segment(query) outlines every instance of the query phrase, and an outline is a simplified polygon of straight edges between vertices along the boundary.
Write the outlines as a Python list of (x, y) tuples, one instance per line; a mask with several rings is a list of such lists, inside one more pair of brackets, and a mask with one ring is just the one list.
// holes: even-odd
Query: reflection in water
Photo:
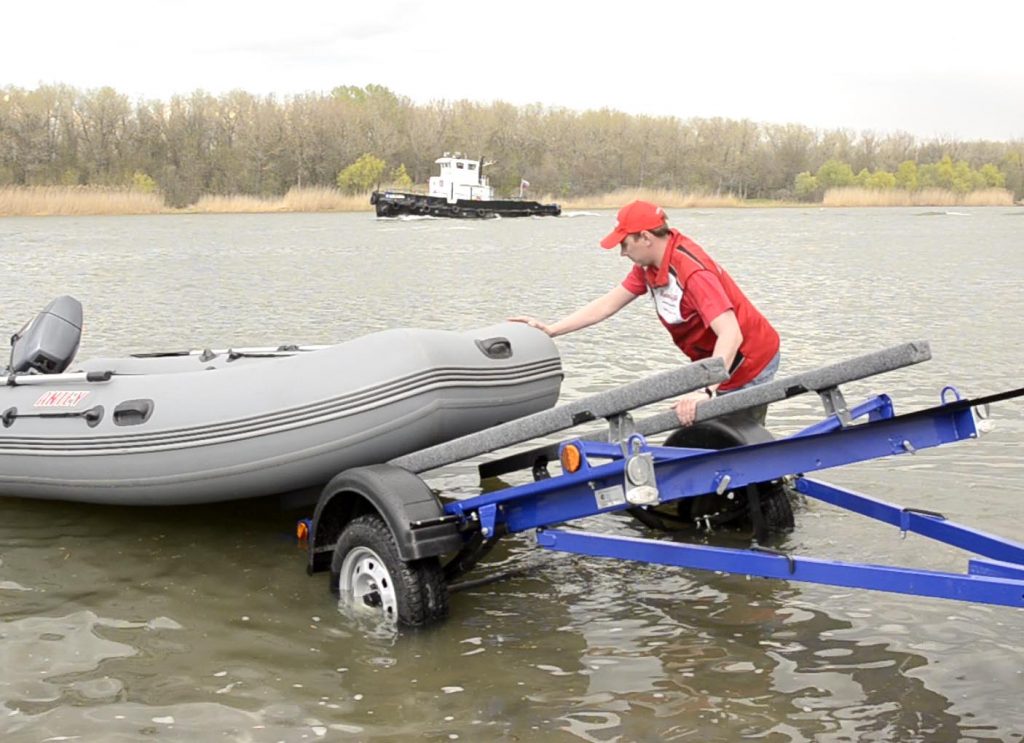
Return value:
[[(162, 739), (198, 741), (451, 740), (1020, 740), (1024, 621), (1018, 611), (543, 553), (524, 535), (498, 546), (479, 575), (531, 566), (522, 576), (457, 592), (446, 625), (423, 632), (381, 632), (345, 616), (330, 597), (323, 574), (309, 578), (292, 534), (297, 513), (266, 502), (156, 511), (0, 499), (0, 737), (5, 743), (65, 737), (83, 741)], [(82, 357), (159, 349), (333, 342), (393, 326), (473, 328), (523, 311), (551, 319), (605, 291), (626, 272), (620, 259), (595, 247), (613, 213), (558, 220), (500, 220), (470, 225), (437, 220), (377, 222), (366, 215), (250, 215), (0, 220), (0, 259), (16, 281), (6, 282), (0, 329), (12, 333), (54, 296), (71, 292), (86, 306)], [(1022, 314), (1024, 260), (1013, 210), (963, 210), (972, 216), (915, 217), (920, 210), (717, 210), (671, 214), (684, 231), (707, 244), (782, 331), (785, 374), (913, 338), (931, 339), (934, 361), (848, 386), (848, 401), (892, 389), (899, 411), (934, 404), (943, 384), (977, 395), (1017, 385), (1024, 362), (1015, 324), (987, 320)], [(993, 431), (978, 443), (826, 473), (825, 478), (903, 504), (932, 509), (996, 534), (1016, 536), (1024, 511), (1021, 447), (1024, 417), (1019, 406), (999, 406)], [(661, 328), (641, 300), (608, 324), (558, 340), (567, 373), (562, 400), (572, 400), (680, 363)], [(812, 503), (802, 506), (785, 548), (802, 554), (963, 570), (963, 558), (930, 544)], [(818, 418), (820, 403), (806, 396), (772, 408), (768, 423), (778, 432), (793, 431)], [(475, 468), (467, 462), (432, 474), (430, 484), (458, 497), (478, 492)], [(624, 519), (593, 519), (587, 529), (643, 535), (641, 526)]]
[[(951, 701), (930, 689), (912, 672), (928, 663), (924, 657), (882, 644), (843, 637), (850, 625), (810, 606), (795, 585), (638, 565), (621, 569), (609, 561), (567, 558), (545, 570), (567, 615), (557, 653), (563, 658), (574, 635), (583, 641), (571, 664), (542, 663), (535, 667), (561, 680), (556, 690), (532, 695), (531, 700), (572, 710), (559, 718), (563, 729), (585, 740), (642, 740), (655, 734), (666, 739), (728, 740), (747, 735), (771, 733), (832, 739), (957, 739), (971, 731), (950, 711)], [(577, 675), (587, 679), (584, 688), (572, 681)]]

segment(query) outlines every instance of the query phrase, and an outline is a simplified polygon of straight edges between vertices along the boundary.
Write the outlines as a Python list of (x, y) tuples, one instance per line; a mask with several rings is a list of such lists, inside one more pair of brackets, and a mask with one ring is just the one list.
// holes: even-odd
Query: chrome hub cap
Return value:
[(368, 547), (358, 547), (347, 553), (341, 568), (339, 582), (339, 595), (353, 606), (382, 612), (388, 620), (397, 621), (398, 615), (397, 598), (392, 578), (378, 554)]

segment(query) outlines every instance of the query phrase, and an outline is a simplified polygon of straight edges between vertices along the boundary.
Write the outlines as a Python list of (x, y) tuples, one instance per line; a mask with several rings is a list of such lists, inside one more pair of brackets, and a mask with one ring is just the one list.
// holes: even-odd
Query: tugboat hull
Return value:
[(390, 191), (380, 192), (374, 191), (371, 196), (371, 203), (375, 208), (377, 217), (396, 217), (406, 215), (429, 216), (451, 218), (482, 219), (499, 217), (559, 216), (562, 210), (558, 204), (542, 204), (534, 201), (512, 200), (472, 200), (460, 199), (450, 203), (446, 198), (421, 194)]

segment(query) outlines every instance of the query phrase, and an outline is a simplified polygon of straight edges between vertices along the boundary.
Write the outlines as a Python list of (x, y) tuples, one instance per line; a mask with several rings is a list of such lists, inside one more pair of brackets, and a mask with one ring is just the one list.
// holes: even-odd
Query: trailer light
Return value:
[(582, 455), (578, 447), (574, 444), (567, 444), (562, 449), (560, 453), (560, 462), (564, 473), (573, 473), (579, 470), (582, 462)]
[(626, 467), (626, 474), (629, 482), (634, 485), (645, 485), (649, 484), (650, 476), (653, 471), (649, 466), (646, 458), (639, 456), (632, 456), (627, 460)]

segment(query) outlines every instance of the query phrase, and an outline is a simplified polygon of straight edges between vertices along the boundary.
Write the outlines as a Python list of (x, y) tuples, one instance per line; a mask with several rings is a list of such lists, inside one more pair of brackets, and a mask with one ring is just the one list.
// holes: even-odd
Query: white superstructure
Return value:
[(486, 177), (482, 176), (481, 161), (462, 158), (457, 155), (453, 156), (446, 154), (435, 161), (440, 167), (440, 175), (429, 178), (429, 195), (445, 198), (451, 204), (461, 199), (466, 200), (487, 201), (493, 199), (493, 191)]

